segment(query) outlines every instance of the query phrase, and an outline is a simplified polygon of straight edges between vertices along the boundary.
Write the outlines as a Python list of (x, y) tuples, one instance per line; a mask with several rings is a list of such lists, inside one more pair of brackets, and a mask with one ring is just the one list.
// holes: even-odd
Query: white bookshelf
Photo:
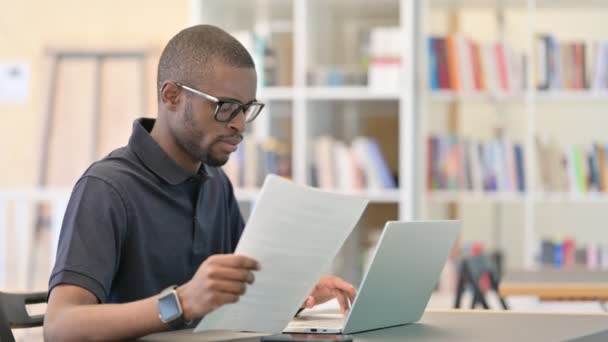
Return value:
[[(401, 22), (399, 16), (415, 17), (411, 0), (385, 0), (374, 4), (364, 1), (347, 1), (333, 0), (328, 2), (315, 0), (254, 0), (242, 5), (234, 0), (224, 2), (220, 0), (193, 0), (191, 6), (196, 13), (192, 17), (193, 23), (208, 23), (220, 26), (227, 30), (250, 30), (261, 35), (272, 34), (268, 32), (293, 32), (293, 82), (292, 86), (270, 87), (259, 87), (258, 98), (271, 103), (275, 101), (289, 101), (292, 106), (292, 171), (294, 181), (303, 184), (309, 184), (309, 147), (314, 137), (311, 132), (316, 124), (312, 111), (315, 103), (322, 102), (326, 103), (337, 102), (345, 104), (367, 101), (393, 101), (399, 106), (398, 114), (401, 131), (414, 132), (414, 106), (404, 103), (413, 99), (414, 84), (409, 72), (405, 72), (406, 64), (402, 64), (403, 86), (397, 89), (387, 90), (378, 90), (365, 86), (312, 86), (307, 83), (307, 76), (312, 64), (319, 61), (314, 56), (320, 38), (312, 35), (320, 24), (332, 31), (330, 34), (340, 34), (332, 22), (323, 22), (322, 12), (336, 11), (355, 16), (368, 12), (391, 13), (394, 24), (399, 25), (413, 46), (415, 39), (413, 33), (414, 21), (402, 18)], [(346, 191), (346, 193), (364, 197), (375, 203), (394, 203), (399, 205), (400, 211), (399, 217), (403, 219), (413, 219), (413, 188), (414, 170), (407, 161), (413, 161), (414, 139), (399, 143), (400, 164), (399, 174), (402, 185), (399, 189), (389, 189), (381, 191)], [(235, 189), (238, 199), (244, 202), (256, 201), (258, 191), (254, 189)], [(267, 118), (263, 118), (258, 126), (268, 126)], [(239, 22), (239, 16), (251, 17)], [(268, 128), (255, 129), (264, 132), (268, 134)], [(224, 17), (218, 18), (217, 13), (223, 13)], [(274, 6), (281, 6), (277, 11)], [(399, 9), (398, 13), (391, 9)]]
[[(548, 30), (538, 26), (539, 13), (575, 9), (608, 9), (608, 0), (384, 0), (375, 2), (360, 0), (255, 0), (246, 2), (235, 0), (191, 0), (193, 4), (193, 23), (209, 23), (218, 25), (228, 30), (251, 30), (263, 35), (279, 32), (291, 32), (293, 36), (293, 85), (277, 87), (259, 87), (258, 98), (271, 104), (275, 102), (288, 102), (290, 107), (292, 159), (292, 175), (295, 182), (309, 185), (310, 147), (316, 132), (323, 129), (317, 112), (319, 107), (337, 104), (354, 109), (362, 103), (375, 102), (390, 103), (396, 106), (399, 123), (398, 151), (400, 188), (394, 190), (374, 192), (364, 191), (347, 193), (368, 198), (373, 203), (391, 203), (399, 206), (399, 219), (429, 219), (429, 206), (450, 203), (486, 203), (497, 206), (514, 204), (521, 208), (523, 223), (512, 229), (521, 237), (519, 247), (507, 252), (520, 254), (515, 265), (531, 267), (534, 263), (538, 238), (538, 206), (548, 204), (569, 206), (608, 202), (608, 194), (595, 194), (549, 193), (540, 191), (536, 178), (535, 136), (539, 131), (539, 107), (546, 105), (556, 107), (598, 105), (608, 102), (608, 92), (582, 91), (537, 91), (534, 85), (533, 74), (529, 71), (525, 89), (515, 93), (460, 93), (449, 91), (431, 91), (427, 88), (426, 39), (431, 32), (426, 31), (425, 22), (438, 19), (432, 16), (435, 11), (466, 10), (496, 12), (519, 11), (521, 25), (516, 28), (520, 50), (528, 56), (533, 56), (535, 34)], [(498, 113), (512, 107), (517, 108), (518, 121), (524, 134), (516, 139), (525, 147), (526, 183), (527, 193), (476, 193), (464, 191), (426, 191), (426, 136), (431, 131), (426, 121), (441, 114), (436, 113), (436, 106), (449, 106), (453, 104), (495, 106)], [(328, 86), (310, 85), (308, 72), (315, 66), (334, 61), (329, 55), (340, 53), (331, 44), (319, 45), (319, 40), (336, 39), (332, 44), (349, 44), (349, 39), (341, 40), (335, 37), (356, 27), (354, 23), (368, 22), (370, 26), (399, 26), (405, 47), (400, 70), (401, 84), (397, 89), (378, 90), (365, 86)], [(239, 200), (253, 203), (259, 194), (258, 189), (235, 189)], [(270, 118), (265, 117), (256, 125), (264, 127), (255, 131), (270, 134)], [(509, 32), (512, 28), (497, 24), (498, 28), (492, 30), (494, 39), (502, 38), (502, 29)], [(322, 114), (329, 116), (341, 116), (330, 109)], [(526, 68), (532, 70), (532, 59), (528, 57)], [(358, 115), (356, 109), (347, 114)]]
[[(608, 202), (608, 194), (595, 192), (583, 193), (557, 193), (543, 191), (537, 175), (538, 161), (534, 137), (548, 133), (568, 144), (590, 144), (596, 140), (605, 141), (596, 133), (582, 133), (600, 123), (594, 123), (603, 111), (602, 107), (608, 100), (607, 91), (585, 90), (537, 90), (533, 70), (535, 60), (530, 57), (525, 61), (528, 74), (525, 90), (514, 94), (463, 93), (449, 91), (432, 91), (427, 88), (426, 75), (427, 66), (423, 62), (417, 68), (424, 71), (419, 87), (425, 101), (420, 132), (422, 138), (431, 130), (426, 118), (439, 116), (437, 107), (459, 105), (464, 112), (476, 106), (466, 119), (483, 121), (493, 115), (508, 129), (513, 129), (515, 121), (518, 126), (516, 140), (524, 144), (525, 154), (526, 193), (505, 193), (457, 191), (426, 191), (426, 164), (420, 167), (419, 173), (423, 178), (418, 189), (422, 196), (422, 218), (431, 213), (438, 213), (436, 208), (448, 204), (457, 203), (469, 212), (483, 211), (474, 218), (492, 216), (486, 212), (508, 212), (520, 221), (505, 224), (504, 216), (484, 221), (489, 228), (499, 221), (509, 246), (504, 246), (509, 257), (518, 254), (517, 261), (507, 266), (514, 267), (535, 267), (541, 238), (556, 235), (577, 237), (579, 226), (584, 226), (586, 240), (594, 229), (599, 240), (608, 242), (608, 237), (599, 226), (604, 219), (600, 208)], [(594, 41), (606, 39), (605, 28), (597, 25), (608, 12), (608, 1), (530, 0), (431, 0), (426, 3), (424, 18), (437, 24), (439, 18), (447, 22), (449, 16), (435, 14), (454, 11), (497, 14), (491, 25), (489, 20), (484, 21), (485, 28), (492, 33), (476, 35), (471, 25), (463, 27), (466, 33), (482, 41), (505, 39), (510, 44), (518, 44), (517, 48), (528, 56), (534, 56), (534, 46), (536, 35), (542, 33), (556, 34), (557, 39), (564, 41)], [(419, 49), (423, 55), (427, 53), (425, 37), (429, 34), (442, 34), (426, 31), (428, 27), (419, 28), (422, 40)], [(567, 129), (558, 130), (551, 120), (570, 120), (564, 125)], [(587, 13), (595, 14), (594, 26), (585, 21)], [(425, 151), (426, 141), (420, 140), (418, 146)], [(548, 22), (560, 19), (559, 24), (552, 26)], [(572, 111), (572, 116), (561, 115), (564, 111)], [(580, 33), (586, 28), (591, 34)], [(517, 27), (510, 26), (514, 21), (518, 22)], [(506, 119), (506, 115), (517, 119)], [(598, 228), (588, 228), (592, 224)], [(465, 230), (469, 221), (465, 221)], [(591, 212), (594, 218), (589, 218)]]
[[(361, 0), (256, 0), (248, 1), (228, 0), (191, 0), (193, 9), (192, 24), (205, 23), (219, 26), (230, 32), (248, 30), (265, 37), (276, 32), (291, 32), (293, 36), (293, 84), (279, 87), (259, 87), (258, 98), (270, 104), (270, 110), (275, 102), (287, 102), (290, 107), (291, 133), (292, 179), (299, 184), (310, 184), (311, 146), (316, 137), (322, 134), (335, 135), (337, 139), (348, 143), (361, 124), (356, 122), (363, 120), (370, 112), (362, 113), (358, 107), (371, 103), (380, 103), (395, 110), (381, 115), (393, 115), (398, 121), (399, 136), (393, 138), (398, 147), (398, 170), (400, 187), (396, 189), (372, 190), (327, 190), (369, 199), (371, 204), (394, 205), (398, 210), (396, 219), (409, 220), (415, 218), (415, 175), (414, 160), (416, 128), (415, 123), (416, 102), (414, 76), (405, 70), (413, 70), (414, 61), (407, 57), (400, 67), (401, 85), (395, 89), (379, 90), (363, 85), (325, 86), (310, 82), (309, 72), (333, 64), (339, 66), (352, 64), (349, 54), (331, 48), (333, 44), (343, 44), (346, 51), (353, 46), (354, 31), (365, 27), (390, 26), (400, 27), (404, 41), (404, 50), (410, 54), (417, 39), (414, 34), (416, 11), (413, 0), (381, 0), (372, 2)], [(274, 135), (271, 131), (273, 116), (267, 110), (256, 120), (254, 131), (256, 135)], [(237, 199), (247, 205), (254, 204), (259, 195), (259, 189), (234, 188)], [(361, 254), (360, 247), (347, 260), (356, 264)], [(328, 124), (327, 116), (342, 120), (344, 124)], [(344, 108), (340, 113), (332, 108)]]

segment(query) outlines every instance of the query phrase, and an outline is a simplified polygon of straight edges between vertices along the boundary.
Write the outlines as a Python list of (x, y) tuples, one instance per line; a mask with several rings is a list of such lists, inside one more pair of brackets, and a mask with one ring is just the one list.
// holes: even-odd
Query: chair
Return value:
[(500, 262), (501, 258), (500, 254), (493, 254), (491, 255), (484, 254), (466, 257), (460, 260), (458, 282), (455, 301), (454, 308), (461, 308), (462, 297), (467, 288), (473, 289), (473, 299), (471, 303), (471, 308), (474, 309), (479, 303), (485, 310), (490, 308), (482, 290), (479, 285), (484, 274), (488, 275), (491, 290), (497, 294), (501, 305), (504, 310), (509, 310), (504, 298), (499, 295), (498, 287), (500, 276)]
[(0, 292), (0, 341), (5, 342), (15, 342), (11, 329), (38, 327), (43, 325), (44, 315), (38, 315), (30, 316), (26, 308), (27, 305), (34, 304), (46, 303), (47, 292), (25, 293), (16, 293)]

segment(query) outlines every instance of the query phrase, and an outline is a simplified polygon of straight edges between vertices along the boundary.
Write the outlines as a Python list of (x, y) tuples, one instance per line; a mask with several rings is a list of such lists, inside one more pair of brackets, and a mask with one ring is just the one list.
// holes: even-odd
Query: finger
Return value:
[(239, 300), (240, 296), (235, 294), (227, 293), (220, 292), (213, 295), (212, 305), (216, 308), (217, 308), (225, 304), (238, 302), (237, 301)]
[(333, 284), (336, 289), (341, 291), (347, 296), (351, 303), (354, 302), (356, 295), (356, 290), (352, 285), (345, 281), (339, 278), (336, 278), (334, 284)]
[(259, 263), (255, 260), (251, 258), (245, 256), (233, 254), (224, 254), (222, 255), (215, 255), (210, 258), (210, 263), (217, 265), (227, 266), (225, 267), (239, 268), (251, 270), (261, 270)]
[(243, 295), (246, 291), (246, 287), (245, 283), (236, 281), (214, 280), (209, 281), (207, 286), (210, 290), (221, 293), (237, 295)]
[(348, 312), (349, 308), (348, 304), (347, 297), (342, 291), (335, 289), (333, 291), (338, 302), (340, 306), (341, 311), (345, 316)]
[(313, 308), (315, 305), (315, 298), (312, 296), (310, 296), (306, 299), (304, 307), (305, 306), (307, 308)]
[(207, 274), (209, 278), (220, 280), (227, 280), (245, 282), (252, 284), (255, 279), (253, 272), (243, 269), (226, 267), (224, 266), (216, 266), (209, 268)]

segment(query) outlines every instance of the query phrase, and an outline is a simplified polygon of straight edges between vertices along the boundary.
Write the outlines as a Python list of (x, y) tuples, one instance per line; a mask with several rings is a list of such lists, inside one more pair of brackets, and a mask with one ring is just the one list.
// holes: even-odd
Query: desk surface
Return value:
[[(562, 314), (528, 313), (504, 311), (438, 310), (427, 310), (419, 323), (361, 333), (354, 335), (356, 342), (389, 341), (499, 341), (562, 341), (596, 333), (608, 328), (608, 315), (602, 314)], [(204, 335), (193, 334), (190, 330), (156, 334), (144, 337), (142, 341), (199, 341), (206, 340)], [(240, 341), (259, 341), (258, 336), (239, 340)]]
[(547, 300), (573, 299), (580, 300), (608, 300), (608, 272), (604, 271), (564, 270), (540, 270), (536, 271), (523, 271), (507, 272), (501, 282), (499, 288), (500, 296), (537, 296)]

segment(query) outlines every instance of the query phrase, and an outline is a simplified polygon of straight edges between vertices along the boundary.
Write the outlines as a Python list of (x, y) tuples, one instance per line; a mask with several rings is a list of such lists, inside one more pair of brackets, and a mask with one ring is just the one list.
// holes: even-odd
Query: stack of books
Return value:
[(537, 37), (535, 51), (537, 64), (536, 75), (537, 88), (541, 90), (578, 90), (591, 89), (599, 91), (608, 89), (608, 41), (593, 42), (577, 41), (559, 41), (555, 36), (548, 34), (542, 34)]
[(552, 239), (546, 238), (541, 241), (539, 261), (542, 266), (546, 267), (562, 269), (583, 268), (591, 270), (608, 270), (608, 245), (593, 242), (577, 246), (576, 242), (573, 238), (557, 239)]
[(486, 44), (481, 44), (459, 33), (452, 33), (445, 37), (433, 36), (428, 38), (429, 70), (429, 86), (431, 90), (447, 90), (466, 93), (481, 92), (505, 94), (521, 92), (524, 88), (526, 78), (525, 73), (525, 59), (523, 53), (517, 53), (502, 41), (498, 41)]
[(526, 190), (524, 155), (524, 151), (521, 144), (509, 142), (505, 140), (483, 143), (477, 142), (454, 135), (430, 136), (427, 140), (427, 176), (428, 182), (427, 187), (429, 191), (438, 190), (489, 192), (522, 192)]
[(603, 143), (598, 142), (584, 146), (582, 145), (561, 145), (552, 139), (538, 137), (536, 145), (537, 149), (538, 165), (540, 180), (543, 190), (553, 192), (569, 192), (573, 193), (604, 192), (608, 192), (608, 168), (606, 164), (608, 153), (608, 145)]
[(260, 78), (259, 83), (267, 87), (274, 86), (293, 86), (293, 34), (290, 32), (272, 32), (267, 38), (252, 31), (236, 31), (231, 33), (249, 52), (253, 58), (256, 66), (256, 69), (263, 72), (258, 73)]
[(246, 137), (239, 146), (236, 152), (232, 154), (228, 162), (224, 165), (223, 169), (235, 188), (257, 188), (261, 186), (266, 175), (271, 174), (275, 174), (287, 178), (291, 178), (291, 149), (289, 145), (274, 138), (268, 138), (260, 141), (252, 137)]
[(325, 189), (336, 189), (348, 191), (392, 189), (397, 187), (395, 180), (381, 151), (380, 146), (375, 139), (367, 137), (358, 137), (353, 140), (350, 146), (329, 136), (320, 136), (313, 142), (313, 167), (311, 171), (312, 185)]
[(401, 55), (403, 36), (399, 27), (378, 27), (370, 30), (369, 45), (368, 85), (372, 90), (379, 91), (391, 91), (400, 88), (400, 79)]

